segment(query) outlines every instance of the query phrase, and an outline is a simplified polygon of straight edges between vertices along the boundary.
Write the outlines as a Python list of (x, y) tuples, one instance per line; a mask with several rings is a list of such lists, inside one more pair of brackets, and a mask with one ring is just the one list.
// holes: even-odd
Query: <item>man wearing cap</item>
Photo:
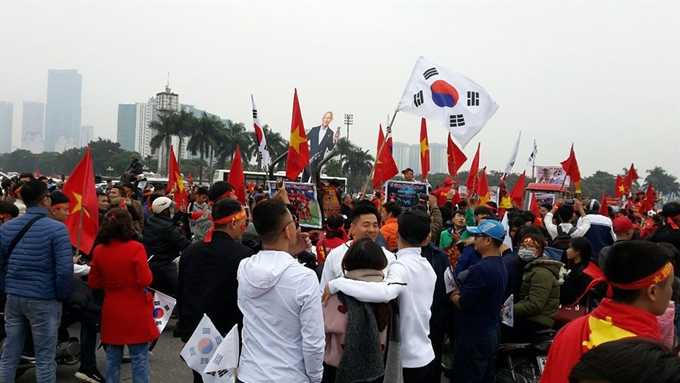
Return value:
[(0, 226), (10, 220), (17, 217), (19, 214), (19, 209), (13, 203), (6, 201), (0, 201)]
[(567, 383), (571, 370), (585, 352), (604, 343), (624, 338), (637, 337), (646, 338), (656, 341), (660, 341), (660, 327), (657, 317), (665, 312), (671, 297), (674, 272), (672, 261), (673, 254), (665, 247), (645, 241), (625, 241), (614, 244), (605, 262), (604, 274), (593, 264), (583, 271), (594, 277), (593, 283), (606, 282), (611, 290), (611, 299), (607, 298), (603, 299), (598, 307), (587, 315), (573, 320), (558, 333), (550, 349), (541, 382), (546, 383)]
[[(590, 222), (590, 227), (583, 236), (589, 240), (592, 248), (591, 261), (596, 262), (597, 264), (599, 255), (602, 249), (607, 246), (611, 246), (616, 241), (616, 236), (612, 226), (612, 220), (607, 216), (601, 215), (599, 212), (601, 206), (599, 201), (596, 199), (590, 199), (585, 206), (586, 216)], [(581, 225), (582, 219), (577, 220), (577, 226)]]
[[(621, 216), (614, 219), (613, 224), (613, 230), (616, 236), (616, 242), (626, 241), (630, 241), (632, 239), (634, 231), (632, 221), (626, 216)], [(596, 262), (602, 271), (604, 271), (605, 263), (611, 249), (611, 245), (605, 247), (600, 250), (599, 256)]]
[(122, 182), (125, 183), (130, 183), (136, 180), (136, 178), (138, 175), (143, 173), (143, 166), (137, 154), (133, 153), (131, 156), (132, 161), (127, 170), (123, 173)]
[(503, 225), (498, 221), (487, 219), (477, 226), (467, 228), (468, 232), (474, 235), (474, 248), (483, 257), (469, 271), (462, 285), (455, 288), (450, 298), (456, 308), (455, 317), (454, 376), (454, 381), (463, 383), (494, 382), (495, 355), (500, 341), (500, 312), (508, 279), (507, 270), (501, 258), (501, 247), (506, 234)]
[(415, 182), (414, 177), (414, 173), (412, 169), (410, 168), (406, 168), (401, 172), (405, 179), (405, 181), (411, 182)]
[[(457, 190), (453, 189), (454, 180), (451, 178), (446, 178), (444, 181), (443, 186), (433, 191), (432, 193), (437, 199), (437, 206), (445, 206), (449, 199), (453, 206), (460, 204), (462, 200)], [(449, 192), (452, 188), (455, 192), (454, 195), (449, 197)]]
[[(224, 337), (234, 325), (242, 323), (242, 315), (237, 304), (237, 272), (240, 261), (252, 255), (253, 250), (237, 242), (241, 240), (246, 224), (246, 211), (237, 200), (223, 199), (213, 206), (210, 219), (214, 226), (202, 242), (195, 242), (184, 250), (180, 259), (178, 280), (177, 303), (181, 325), (181, 341), (187, 343), (205, 313), (219, 331)], [(193, 371), (195, 383), (202, 382), (201, 374)]]
[[(387, 274), (382, 283), (366, 282), (340, 278), (329, 282), (324, 291), (324, 302), (326, 303), (331, 294), (342, 292), (361, 301), (371, 303), (388, 302), (394, 299), (398, 301), (401, 320), (400, 334), (401, 338), (402, 370), (404, 383), (422, 383), (430, 372), (431, 364), (435, 357), (430, 337), (429, 339), (431, 310), (437, 276), (427, 259), (421, 255), (421, 246), (428, 245), (430, 233), (430, 218), (423, 211), (413, 210), (401, 214), (398, 219), (397, 241), (398, 245), (397, 260), (388, 265)], [(498, 311), (500, 304), (495, 308)]]
[(657, 243), (662, 242), (666, 242), (672, 244), (680, 251), (680, 203), (676, 202), (668, 202), (663, 207), (661, 213), (664, 219), (664, 225), (659, 228), (652, 234), (645, 238), (646, 240)]

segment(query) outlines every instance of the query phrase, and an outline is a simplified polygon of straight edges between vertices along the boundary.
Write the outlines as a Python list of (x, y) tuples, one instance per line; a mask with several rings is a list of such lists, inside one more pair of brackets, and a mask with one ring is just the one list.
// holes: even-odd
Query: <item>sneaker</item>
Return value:
[(75, 377), (84, 381), (92, 383), (105, 383), (105, 378), (101, 374), (95, 366), (94, 368), (82, 370), (78, 370), (75, 375)]

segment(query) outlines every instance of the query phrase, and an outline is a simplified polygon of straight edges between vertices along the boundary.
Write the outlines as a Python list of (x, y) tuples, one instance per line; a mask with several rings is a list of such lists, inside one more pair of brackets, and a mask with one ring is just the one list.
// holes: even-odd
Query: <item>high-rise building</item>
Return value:
[(448, 173), (447, 156), (447, 149), (446, 145), (438, 143), (430, 143), (430, 150), (431, 174), (440, 173)]
[(118, 112), (117, 135), (117, 140), (123, 149), (138, 152), (142, 158), (151, 155), (150, 141), (155, 134), (149, 126), (149, 124), (155, 117), (155, 100), (152, 96), (147, 103), (123, 104), (119, 104)]
[(46, 151), (55, 151), (60, 152), (80, 145), (81, 111), (82, 76), (76, 69), (67, 70), (48, 70), (48, 89), (46, 109), (44, 142)]
[(35, 102), (23, 101), (22, 122), (22, 137), (21, 148), (32, 152), (33, 153), (42, 153), (44, 149), (43, 130), (44, 132), (45, 103), (39, 102)]
[(10, 153), (12, 150), (12, 140), (13, 118), (13, 104), (8, 102), (0, 102), (0, 135), (3, 137), (0, 141), (0, 153)]
[(86, 125), (81, 127), (80, 140), (82, 146), (86, 146), (93, 140), (94, 136), (94, 126), (88, 125)]
[[(421, 169), (420, 158), (420, 144), (410, 144), (399, 142), (394, 142), (393, 147), (393, 154), (397, 167), (401, 170), (408, 168), (412, 168), (415, 174), (419, 174)], [(430, 162), (431, 166), (430, 170), (430, 174), (441, 173), (448, 173), (446, 150), (446, 145), (435, 143), (429, 143), (430, 153)]]
[(136, 132), (135, 128), (137, 115), (136, 112), (136, 104), (119, 104), (118, 107), (117, 130), (117, 141), (121, 146), (121, 148), (130, 151), (135, 151), (135, 146)]

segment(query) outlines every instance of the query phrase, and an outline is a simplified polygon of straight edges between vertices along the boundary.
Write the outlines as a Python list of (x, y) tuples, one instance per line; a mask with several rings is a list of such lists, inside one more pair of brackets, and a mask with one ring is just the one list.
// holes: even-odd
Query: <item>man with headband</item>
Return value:
[(645, 239), (655, 243), (666, 242), (672, 244), (680, 251), (680, 203), (676, 202), (668, 202), (663, 207), (661, 213), (664, 219), (664, 225), (659, 228), (656, 232)]
[[(184, 250), (180, 259), (178, 280), (177, 303), (179, 309), (181, 340), (187, 342), (200, 322), (204, 313), (208, 315), (220, 333), (225, 336), (235, 324), (242, 322), (242, 316), (237, 304), (237, 272), (240, 261), (252, 255), (253, 250), (237, 242), (241, 240), (246, 224), (246, 211), (238, 201), (230, 199), (222, 199), (213, 206), (209, 220), (213, 225), (202, 241), (194, 243)], [(193, 370), (194, 383), (202, 382), (201, 375)]]
[(208, 191), (208, 198), (209, 200), (208, 207), (201, 211), (193, 213), (189, 218), (195, 220), (195, 224), (193, 228), (193, 243), (204, 241), (203, 240), (212, 226), (212, 222), (210, 219), (212, 206), (221, 200), (226, 199), (236, 200), (235, 190), (232, 185), (224, 181), (218, 181), (211, 186)]
[(627, 241), (615, 243), (611, 248), (610, 253), (605, 262), (605, 274), (602, 275), (593, 263), (584, 271), (595, 278), (586, 292), (595, 284), (603, 281), (607, 283), (611, 291), (611, 299), (607, 298), (592, 312), (571, 322), (558, 333), (551, 347), (541, 382), (548, 383), (566, 383), (571, 369), (585, 352), (604, 343), (624, 338), (639, 337), (651, 339), (656, 341), (660, 340), (660, 327), (656, 317), (665, 312), (671, 297), (674, 272), (671, 252), (660, 245), (644, 241)]

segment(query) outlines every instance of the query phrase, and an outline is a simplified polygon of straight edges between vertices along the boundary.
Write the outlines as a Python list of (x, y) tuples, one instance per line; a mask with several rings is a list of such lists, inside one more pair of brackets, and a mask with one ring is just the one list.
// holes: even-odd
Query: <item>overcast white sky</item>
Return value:
[[(417, 57), (422, 55), (467, 76), (486, 88), (501, 108), (464, 150), (471, 159), (478, 142), (482, 142), (481, 165), (502, 171), (520, 129), (523, 139), (514, 171), (522, 171), (535, 138), (539, 149), (537, 165), (557, 165), (567, 157), (572, 140), (583, 176), (599, 170), (619, 172), (633, 161), (640, 170), (660, 166), (680, 177), (680, 1), (472, 1), (339, 1), (26, 1), (0, 0), (0, 101), (14, 102), (14, 146), (20, 145), (22, 101), (46, 101), (48, 69), (78, 69), (83, 76), (82, 125), (95, 125), (95, 135), (116, 140), (117, 104), (143, 102), (164, 88), (169, 71), (171, 87), (183, 102), (252, 127), (250, 93), (254, 95), (263, 122), (287, 136), (290, 128), (293, 88), (297, 87), (306, 129), (318, 125), (326, 109), (336, 113), (332, 126), (341, 126), (344, 112), (355, 115), (350, 140), (375, 152), (378, 127), (395, 108)], [(417, 143), (420, 118), (400, 113), (393, 127), (395, 141)], [(430, 141), (445, 143), (447, 130), (433, 122), (429, 124)]]

